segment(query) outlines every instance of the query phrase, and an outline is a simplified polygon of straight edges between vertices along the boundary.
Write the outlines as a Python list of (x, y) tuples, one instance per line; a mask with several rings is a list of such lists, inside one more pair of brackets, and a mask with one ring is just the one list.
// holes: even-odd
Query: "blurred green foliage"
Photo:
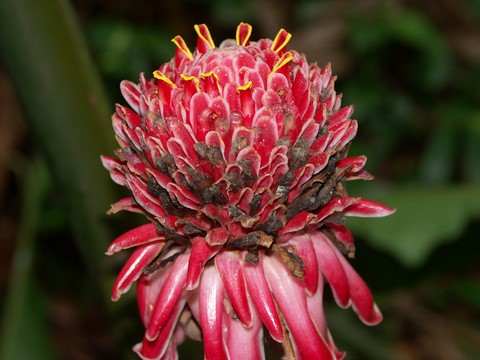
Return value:
[[(335, 338), (339, 338), (340, 347), (349, 350), (349, 359), (428, 359), (430, 348), (419, 340), (427, 334), (434, 341), (449, 336), (439, 349), (456, 356), (447, 359), (475, 359), (480, 357), (480, 271), (478, 262), (480, 230), (480, 57), (467, 40), (480, 34), (480, 2), (473, 0), (436, 4), (434, 0), (418, 3), (410, 1), (360, 1), (355, 6), (345, 2), (311, 0), (270, 2), (203, 0), (174, 1), (164, 5), (167, 10), (159, 12), (154, 1), (131, 5), (92, 1), (72, 2), (82, 21), (83, 35), (110, 100), (107, 104), (100, 94), (100, 109), (89, 109), (109, 122), (104, 110), (107, 105), (113, 113), (113, 102), (123, 102), (117, 86), (122, 79), (136, 80), (140, 72), (150, 73), (173, 55), (174, 47), (170, 40), (178, 32), (187, 39), (193, 39), (193, 23), (208, 23), (217, 42), (232, 35), (239, 20), (254, 24), (254, 38), (274, 35), (279, 24), (294, 34), (318, 31), (322, 21), (333, 22), (341, 34), (341, 41), (333, 45), (348, 65), (342, 71), (335, 89), (344, 93), (343, 104), (355, 104), (355, 115), (361, 128), (352, 148), (352, 154), (365, 154), (369, 157), (368, 170), (378, 178), (370, 183), (350, 183), (349, 188), (353, 195), (375, 199), (397, 209), (396, 215), (383, 219), (349, 219), (348, 223), (357, 238), (358, 250), (355, 266), (373, 289), (387, 315), (383, 326), (366, 331), (349, 312), (327, 311)], [(6, 325), (13, 324), (28, 336), (36, 333), (48, 314), (29, 302), (33, 296), (43, 302), (60, 295), (74, 298), (73, 303), (82, 310), (98, 305), (107, 323), (99, 330), (107, 333), (105, 341), (84, 351), (94, 357), (134, 358), (129, 346), (142, 337), (131, 293), (115, 305), (105, 305), (106, 295), (90, 285), (92, 278), (80, 276), (92, 265), (102, 284), (112, 284), (113, 273), (99, 266), (99, 245), (91, 245), (95, 240), (103, 246), (105, 234), (101, 229), (99, 239), (66, 225), (70, 212), (62, 200), (71, 187), (82, 188), (82, 179), (71, 175), (69, 188), (59, 190), (47, 185), (42, 196), (51, 200), (48, 205), (23, 205), (22, 212), (34, 218), (41, 215), (43, 227), (21, 223), (33, 232), (28, 236), (45, 246), (26, 241), (38, 258), (32, 258), (28, 277), (12, 270), (10, 293), (13, 298), (3, 302), (6, 314), (17, 301), (16, 316), (5, 317)], [(61, 142), (49, 156), (48, 143), (56, 140), (51, 133), (37, 132), (34, 139), (37, 146), (41, 146), (51, 170), (55, 154), (65, 154)], [(48, 359), (59, 345), (32, 338), (48, 349), (39, 347), (35, 359)], [(58, 136), (71, 140), (74, 121), (64, 114), (57, 117), (65, 124)], [(131, 220), (122, 223), (95, 218), (100, 227), (107, 226), (117, 235)], [(79, 203), (79, 215), (93, 207), (96, 214), (109, 203)], [(25, 45), (4, 32), (14, 28), (3, 28), (3, 49), (12, 42), (19, 48)], [(25, 204), (37, 188), (25, 177), (26, 192), (22, 192)], [(41, 109), (24, 100), (25, 111), (33, 120)], [(418, 307), (412, 319), (402, 305), (405, 298)], [(75, 96), (59, 93), (55, 101), (67, 105)], [(1, 60), (13, 64), (17, 61), (4, 51)], [(49, 119), (40, 117), (32, 122), (32, 130), (42, 121), (53, 124)], [(91, 184), (91, 194), (98, 194), (104, 185)], [(54, 182), (63, 174), (61, 166), (52, 172)], [(80, 245), (70, 241), (75, 234), (86, 239)], [(445, 325), (444, 334), (433, 332), (439, 323)], [(2, 336), (4, 343), (11, 343), (7, 327)], [(75, 165), (81, 171), (86, 160), (78, 158)], [(110, 263), (112, 270), (124, 261), (117, 258)], [(78, 70), (74, 62), (66, 66), (66, 72)], [(108, 142), (101, 130), (96, 143)], [(19, 93), (31, 91), (18, 81)], [(76, 132), (76, 140), (86, 139), (89, 135)], [(36, 60), (26, 57), (21, 64), (33, 64)], [(35, 266), (42, 269), (39, 277), (32, 273)], [(97, 81), (93, 70), (87, 66), (86, 72)], [(447, 23), (437, 17), (437, 12), (450, 19)], [(89, 56), (81, 40), (82, 56)], [(189, 350), (188, 345), (180, 351), (186, 357)], [(48, 15), (61, 18), (65, 11)], [(24, 326), (25, 317), (30, 318), (31, 326)], [(33, 34), (29, 41), (38, 43)], [(25, 288), (34, 293), (26, 296)], [(5, 360), (16, 357), (4, 355)]]

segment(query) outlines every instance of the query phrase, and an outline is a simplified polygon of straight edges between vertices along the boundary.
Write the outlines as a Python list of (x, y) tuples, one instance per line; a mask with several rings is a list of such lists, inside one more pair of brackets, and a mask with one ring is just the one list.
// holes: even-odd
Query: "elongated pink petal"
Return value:
[(161, 270), (148, 275), (142, 274), (137, 281), (137, 302), (140, 315), (141, 318), (145, 327), (147, 327), (149, 323), (159, 294), (171, 270), (173, 263), (169, 263)]
[(329, 283), (332, 289), (333, 294), (338, 305), (344, 308), (348, 307), (350, 303), (350, 290), (347, 276), (341, 263), (329, 241), (321, 232), (312, 232), (311, 235), (319, 267)]
[(339, 351), (334, 342), (330, 333), (328, 329), (327, 323), (324, 312), (323, 303), (323, 282), (320, 269), (319, 270), (319, 276), (321, 280), (317, 292), (312, 296), (307, 296), (307, 305), (309, 310), (310, 316), (317, 330), (322, 336), (326, 341), (329, 347), (333, 352), (337, 360), (342, 360), (345, 356), (345, 352)]
[(389, 207), (374, 201), (365, 199), (359, 199), (359, 200), (345, 209), (345, 215), (349, 216), (364, 217), (382, 217), (390, 215), (396, 210)]
[(328, 346), (325, 340), (317, 331), (309, 315), (304, 288), (299, 280), (293, 277), (281, 262), (273, 255), (268, 257), (264, 257), (263, 261), (266, 277), (273, 293), (276, 301), (282, 311), (284, 317), (288, 327), (296, 343), (298, 352), (297, 356), (302, 359), (331, 359), (335, 360), (335, 355)]
[(350, 105), (343, 108), (334, 114), (329, 118), (329, 122), (331, 126), (340, 122), (343, 121), (347, 120), (352, 114), (354, 109), (353, 105)]
[(112, 289), (112, 300), (117, 301), (120, 297), (123, 294), (129, 290), (133, 282), (137, 280), (142, 273), (144, 269), (160, 252), (164, 246), (163, 242), (141, 246), (133, 252), (121, 270), (117, 277)]
[(264, 257), (260, 252), (259, 264), (251, 264), (244, 262), (243, 265), (246, 283), (253, 303), (254, 304), (260, 318), (274, 340), (278, 342), (283, 342), (285, 338), (275, 302), (265, 277), (263, 267), (260, 263)]
[(365, 165), (367, 160), (366, 156), (361, 155), (363, 156), (353, 157), (348, 157), (341, 159), (337, 162), (337, 167), (342, 168), (346, 167), (350, 167), (350, 171), (355, 172), (357, 172), (361, 170)]
[(344, 247), (341, 249), (342, 253), (346, 254), (350, 257), (353, 257), (355, 252), (355, 246), (353, 236), (349, 230), (346, 226), (342, 224), (332, 223), (326, 223), (326, 225), (330, 231), (334, 234), (335, 238), (340, 242), (336, 245)]
[(374, 302), (372, 294), (367, 285), (350, 264), (340, 253), (338, 257), (342, 264), (347, 275), (350, 291), (352, 306), (363, 322), (368, 325), (376, 325), (382, 321), (383, 317), (380, 311)]
[(242, 322), (233, 317), (229, 317), (227, 346), (229, 355), (231, 360), (265, 360), (262, 323), (256, 315), (252, 327), (246, 329)]
[(293, 218), (289, 220), (285, 227), (284, 227), (278, 232), (281, 234), (285, 234), (298, 231), (304, 229), (312, 220), (316, 219), (316, 215), (306, 212), (301, 212), (293, 217)]
[(309, 294), (314, 294), (317, 290), (319, 279), (318, 263), (316, 257), (313, 243), (311, 238), (308, 233), (297, 236), (295, 236), (288, 242), (295, 247), (295, 254), (299, 256), (305, 266), (304, 270), (304, 281), (305, 287)]
[(250, 308), (244, 276), (240, 258), (236, 253), (230, 252), (222, 252), (215, 257), (215, 264), (222, 278), (227, 294), (238, 317), (245, 327), (252, 327), (252, 312)]
[(149, 223), (138, 227), (128, 231), (120, 236), (112, 242), (108, 249), (106, 253), (107, 255), (111, 255), (124, 249), (129, 248), (134, 246), (138, 246), (157, 241), (162, 241), (165, 239), (164, 236), (160, 236), (156, 231), (155, 223)]
[(161, 359), (165, 354), (169, 346), (173, 340), (172, 336), (179, 317), (186, 303), (186, 299), (181, 299), (176, 305), (174, 311), (172, 312), (162, 328), (158, 336), (152, 341), (148, 340), (145, 336), (142, 343), (138, 344), (134, 347), (134, 351), (144, 360), (152, 360)]
[(317, 268), (317, 272), (319, 272), (319, 279), (320, 277), (319, 285), (316, 292), (311, 296), (307, 296), (307, 306), (309, 310), (310, 317), (318, 332), (325, 339), (327, 339), (328, 330), (327, 323), (324, 312), (323, 303), (323, 280), (321, 271)]
[(200, 290), (200, 323), (203, 333), (205, 357), (206, 360), (225, 360), (229, 359), (226, 348), (225, 339), (223, 331), (224, 326), (223, 321), (224, 310), (223, 306), (224, 296), (224, 285), (215, 267), (211, 266), (204, 270), (201, 281)]
[(192, 249), (191, 254), (189, 258), (188, 265), (188, 269), (186, 281), (186, 289), (191, 290), (197, 287), (199, 283), (200, 276), (204, 268), (206, 262), (214, 255), (219, 251), (219, 247), (212, 247), (206, 243), (205, 238), (196, 236), (192, 240)]
[(125, 80), (123, 81), (122, 81), (120, 85), (120, 89), (122, 94), (125, 99), (135, 112), (139, 113), (139, 98), (141, 94), (139, 89), (137, 85), (129, 81)]
[(170, 315), (174, 310), (184, 288), (187, 274), (188, 260), (190, 254), (180, 254), (176, 260), (160, 292), (152, 314), (152, 316), (145, 335), (146, 339), (151, 341), (156, 339), (165, 323), (168, 319)]

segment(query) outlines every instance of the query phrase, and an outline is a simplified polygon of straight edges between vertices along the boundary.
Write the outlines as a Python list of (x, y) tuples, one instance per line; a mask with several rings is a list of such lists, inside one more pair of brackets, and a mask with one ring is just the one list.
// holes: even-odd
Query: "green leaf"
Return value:
[(30, 359), (45, 360), (54, 358), (52, 346), (49, 341), (48, 334), (45, 330), (47, 328), (45, 299), (43, 293), (34, 279), (33, 266), (35, 254), (35, 238), (39, 227), (40, 209), (45, 196), (47, 185), (49, 181), (45, 167), (42, 162), (38, 161), (29, 165), (29, 169), (24, 186), (23, 212), (20, 226), (20, 230), (13, 259), (8, 292), (3, 313), (3, 318), (0, 341), (0, 359), (5, 360)]
[(64, 209), (75, 233), (78, 245), (82, 252), (92, 277), (96, 277), (105, 263), (104, 252), (110, 237), (105, 222), (105, 210), (114, 199), (108, 173), (102, 168), (99, 158), (100, 154), (110, 154), (114, 147), (110, 121), (111, 111), (106, 106), (105, 96), (69, 1), (63, 0), (2, 0), (0, 4), (0, 53), (25, 109), (35, 139), (41, 146)]
[(453, 117), (444, 117), (436, 128), (432, 130), (431, 139), (428, 140), (426, 149), (422, 155), (421, 163), (419, 167), (420, 171), (420, 176), (423, 181), (428, 184), (434, 184), (438, 185), (446, 183), (453, 178), (455, 162), (458, 133), (459, 128)]
[(366, 197), (374, 199), (397, 209), (396, 213), (386, 218), (369, 220), (365, 219), (352, 218), (348, 220), (348, 224), (354, 233), (359, 234), (373, 245), (391, 254), (406, 266), (411, 267), (417, 267), (421, 265), (435, 248), (444, 243), (455, 240), (462, 232), (469, 220), (480, 217), (480, 186), (472, 186), (461, 185), (457, 186), (394, 189), (387, 194), (370, 194)]

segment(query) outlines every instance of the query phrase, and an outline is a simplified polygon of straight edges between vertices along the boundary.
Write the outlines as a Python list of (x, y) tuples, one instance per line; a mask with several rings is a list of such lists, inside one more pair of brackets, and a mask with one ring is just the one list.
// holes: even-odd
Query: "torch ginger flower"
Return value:
[(305, 56), (286, 47), (291, 35), (281, 28), (274, 40), (250, 41), (251, 26), (242, 22), (237, 29), (236, 40), (226, 40), (216, 48), (206, 25), (194, 26), (198, 36), (195, 52), (191, 52), (180, 35), (173, 39), (176, 49), (174, 58), (153, 73), (154, 79), (148, 80), (141, 73), (139, 85), (123, 80), (121, 90), (130, 108), (118, 104), (113, 119), (113, 126), (120, 148), (116, 152), (117, 159), (105, 156), (101, 159), (115, 182), (129, 189), (133, 195), (112, 205), (111, 213), (123, 210), (145, 214), (149, 222), (118, 237), (107, 250), (110, 255), (127, 248), (135, 248), (114, 283), (112, 297), (116, 301), (136, 280), (139, 311), (146, 329), (143, 341), (133, 348), (142, 359), (178, 359), (176, 347), (187, 337), (204, 341), (205, 359), (265, 359), (263, 339), (267, 334), (282, 345), (287, 359), (341, 359), (345, 356), (335, 346), (327, 326), (323, 308), (323, 284), (328, 283), (339, 306), (345, 308), (351, 305), (365, 324), (378, 324), (383, 319), (367, 286), (344, 257), (354, 255), (354, 239), (345, 225), (345, 216), (379, 217), (391, 214), (393, 210), (379, 203), (346, 195), (345, 180), (373, 178), (364, 168), (366, 157), (347, 157), (349, 146), (357, 131), (357, 122), (351, 119), (353, 106), (341, 107), (341, 96), (335, 92), (330, 66), (322, 68), (307, 62)]

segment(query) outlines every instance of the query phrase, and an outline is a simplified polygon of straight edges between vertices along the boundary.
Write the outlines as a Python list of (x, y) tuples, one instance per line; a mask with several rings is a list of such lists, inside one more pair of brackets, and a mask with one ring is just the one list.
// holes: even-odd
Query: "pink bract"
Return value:
[(373, 178), (364, 168), (366, 157), (347, 157), (349, 146), (357, 131), (357, 122), (351, 119), (353, 106), (341, 107), (341, 96), (335, 92), (330, 66), (321, 67), (308, 63), (305, 56), (286, 48), (291, 35), (282, 28), (273, 40), (250, 41), (251, 26), (242, 22), (238, 27), (235, 40), (226, 40), (216, 48), (206, 25), (194, 26), (198, 36), (195, 52), (191, 52), (180, 35), (173, 39), (176, 49), (174, 58), (153, 73), (154, 79), (147, 80), (141, 73), (139, 85), (123, 80), (120, 89), (130, 107), (118, 105), (112, 121), (119, 147), (115, 158), (101, 157), (115, 183), (128, 187), (132, 195), (112, 205), (111, 213), (123, 210), (144, 214), (149, 222), (118, 237), (106, 252), (110, 255), (128, 248), (134, 249), (113, 286), (112, 299), (116, 300), (136, 282), (140, 315), (146, 330), (143, 340), (133, 348), (142, 359), (177, 359), (176, 347), (187, 337), (204, 341), (205, 359), (264, 359), (264, 335), (282, 344), (288, 359), (342, 359), (345, 355), (336, 348), (329, 332), (323, 309), (324, 284), (328, 282), (339, 306), (353, 308), (365, 324), (374, 325), (383, 320), (369, 289), (343, 255), (353, 256), (355, 250), (352, 236), (345, 224), (346, 216), (387, 216), (394, 210), (375, 202), (347, 195), (345, 184), (348, 180)]

